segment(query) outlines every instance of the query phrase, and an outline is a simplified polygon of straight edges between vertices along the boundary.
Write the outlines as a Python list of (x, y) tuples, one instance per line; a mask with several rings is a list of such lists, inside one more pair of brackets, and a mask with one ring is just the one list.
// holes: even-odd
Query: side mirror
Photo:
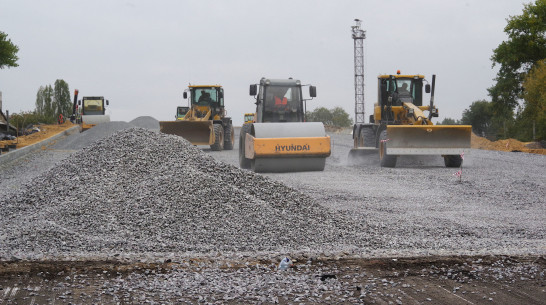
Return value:
[(309, 89), (309, 95), (314, 98), (315, 96), (316, 98), (316, 87), (314, 86), (310, 86)]
[(425, 91), (426, 93), (430, 93), (431, 92), (431, 88), (430, 84), (426, 84), (425, 87)]
[(186, 99), (187, 99), (187, 93), (185, 90), (183, 93), (183, 98)]
[(255, 84), (251, 85), (250, 86), (249, 93), (251, 96), (255, 96), (257, 93), (257, 85)]
[(109, 100), (106, 100), (106, 105), (109, 105)]
[(81, 105), (81, 100), (78, 100), (78, 105), (82, 106)]
[(219, 97), (222, 98), (224, 98), (224, 92), (222, 91), (219, 92)]

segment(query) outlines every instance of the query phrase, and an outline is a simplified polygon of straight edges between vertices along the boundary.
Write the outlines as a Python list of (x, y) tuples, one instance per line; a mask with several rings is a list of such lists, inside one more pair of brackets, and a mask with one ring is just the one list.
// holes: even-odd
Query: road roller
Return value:
[[(356, 163), (364, 158), (379, 156), (379, 161), (382, 167), (395, 167), (399, 155), (443, 155), (445, 167), (460, 167), (463, 160), (462, 154), (469, 151), (471, 147), (471, 125), (433, 125), (432, 117), (438, 117), (438, 110), (434, 104), (435, 75), (432, 76), (432, 84), (428, 83), (423, 75), (401, 75), (398, 71), (396, 75), (379, 75), (378, 80), (378, 101), (374, 107), (374, 113), (370, 117), (370, 124), (354, 124), (353, 129), (354, 146), (349, 153), (349, 162)], [(423, 87), (426, 93), (430, 93), (430, 105), (423, 105)]]
[[(258, 84), (250, 84), (250, 95), (256, 99), (256, 112), (253, 121), (242, 125), (239, 142), (239, 162), (241, 168), (250, 169), (255, 172), (286, 172), (309, 171), (320, 171), (324, 170), (326, 158), (330, 156), (331, 152), (330, 137), (326, 134), (324, 126), (321, 122), (305, 122), (306, 99), (303, 99), (301, 81), (292, 79), (272, 79), (262, 78)], [(304, 85), (309, 87), (309, 95), (311, 99), (316, 97), (316, 86)]]
[(78, 100), (79, 91), (76, 89), (74, 93), (73, 112), (70, 118), (70, 121), (77, 124), (80, 124), (82, 132), (93, 127), (98, 124), (110, 122), (110, 115), (106, 114), (106, 108), (109, 104), (109, 101), (102, 96), (85, 96), (82, 100)]

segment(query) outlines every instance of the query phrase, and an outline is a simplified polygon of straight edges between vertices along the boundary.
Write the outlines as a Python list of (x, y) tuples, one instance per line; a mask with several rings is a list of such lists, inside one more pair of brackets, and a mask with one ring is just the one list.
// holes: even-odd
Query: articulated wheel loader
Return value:
[[(349, 159), (357, 160), (363, 156), (379, 154), (380, 166), (387, 167), (395, 167), (399, 155), (443, 155), (445, 167), (459, 167), (462, 163), (461, 154), (470, 150), (471, 130), (471, 125), (433, 125), (431, 119), (438, 116), (438, 110), (434, 105), (435, 74), (432, 78), (432, 93), (431, 86), (422, 75), (401, 75), (398, 71), (397, 75), (379, 75), (378, 80), (378, 101), (374, 107), (374, 114), (370, 116), (370, 124), (354, 124), (353, 129), (354, 148), (349, 152)], [(425, 93), (431, 93), (430, 105), (423, 105), (423, 82), (426, 82)], [(424, 111), (428, 111), (428, 115), (424, 115)]]
[[(184, 100), (188, 98), (189, 91), (189, 102), (190, 106), (188, 108), (182, 107), (177, 107), (177, 117), (175, 121), (160, 121), (160, 131), (164, 133), (177, 135), (183, 137), (194, 145), (210, 145), (211, 150), (215, 151), (228, 150), (232, 150), (234, 145), (234, 130), (231, 118), (226, 116), (226, 111), (224, 105), (224, 92), (222, 87), (218, 85), (190, 85), (183, 93)], [(181, 114), (185, 111), (184, 115)]]
[[(255, 172), (323, 171), (325, 166), (325, 159), (331, 154), (330, 139), (326, 134), (323, 124), (319, 122), (305, 122), (305, 101), (302, 95), (302, 86), (300, 80), (286, 79), (270, 79), (262, 78), (259, 84), (250, 85), (250, 95), (256, 97), (256, 113), (253, 121), (247, 122), (241, 128), (239, 144), (239, 162), (241, 168), (251, 169)], [(309, 92), (311, 98), (316, 97), (316, 87), (310, 85)]]

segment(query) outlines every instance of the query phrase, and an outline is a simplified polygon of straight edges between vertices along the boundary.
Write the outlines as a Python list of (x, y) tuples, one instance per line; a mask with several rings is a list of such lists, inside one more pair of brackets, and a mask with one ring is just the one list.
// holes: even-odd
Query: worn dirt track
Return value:
[[(286, 304), (338, 303), (413, 304), (544, 304), (545, 287), (544, 276), (545, 259), (541, 257), (525, 257), (488, 256), (484, 257), (450, 257), (353, 259), (337, 260), (317, 260), (310, 263), (298, 263), (283, 274), (276, 271), (274, 262), (255, 262), (251, 265), (239, 264), (214, 266), (214, 262), (191, 260), (175, 263), (167, 261), (163, 263), (128, 263), (97, 261), (77, 262), (31, 262), (5, 263), (0, 265), (0, 304), (62, 304), (169, 303), (204, 303), (235, 304), (239, 303)], [(241, 277), (257, 277), (255, 273), (272, 273), (280, 276), (279, 281), (271, 281), (261, 289), (275, 289), (271, 287), (289, 290), (298, 285), (299, 277), (289, 277), (288, 274), (309, 274), (312, 282), (310, 290), (321, 289), (320, 294), (296, 290), (284, 293), (275, 299), (266, 298), (258, 293), (250, 293), (243, 299), (224, 299), (222, 291), (214, 290), (191, 291), (183, 286), (176, 294), (169, 290), (151, 289), (142, 285), (135, 285), (134, 277), (139, 279), (138, 283), (162, 282), (166, 285), (175, 285), (177, 280), (184, 278), (198, 282), (199, 286), (207, 286), (207, 270), (215, 268), (222, 270), (223, 275), (235, 282), (241, 281)]]

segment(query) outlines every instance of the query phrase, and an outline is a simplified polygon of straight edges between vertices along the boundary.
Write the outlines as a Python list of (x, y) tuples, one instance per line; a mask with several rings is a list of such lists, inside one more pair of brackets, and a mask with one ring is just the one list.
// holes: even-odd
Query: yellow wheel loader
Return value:
[[(302, 95), (302, 86), (300, 80), (286, 79), (270, 79), (262, 78), (259, 84), (250, 85), (250, 95), (256, 97), (256, 114), (253, 122), (246, 122), (241, 128), (239, 144), (239, 162), (241, 168), (251, 169), (256, 172), (321, 171), (325, 169), (325, 159), (331, 154), (330, 139), (326, 134), (323, 124), (319, 122), (305, 122), (305, 101)], [(309, 92), (311, 98), (316, 97), (316, 87), (310, 85)]]
[(184, 99), (188, 99), (189, 92), (189, 107), (177, 107), (177, 117), (175, 121), (160, 121), (160, 131), (164, 133), (177, 135), (183, 137), (194, 145), (210, 145), (211, 150), (215, 151), (228, 150), (232, 150), (234, 145), (234, 130), (231, 118), (226, 116), (226, 111), (224, 105), (224, 92), (222, 87), (218, 85), (190, 85), (183, 93)]
[[(378, 154), (381, 166), (386, 167), (395, 167), (399, 155), (443, 155), (445, 167), (459, 167), (462, 163), (462, 153), (470, 150), (471, 125), (435, 125), (431, 122), (432, 117), (438, 117), (438, 110), (434, 105), (435, 74), (432, 78), (432, 93), (431, 86), (422, 75), (401, 75), (398, 71), (397, 75), (379, 75), (378, 80), (378, 101), (374, 107), (374, 113), (370, 117), (370, 124), (354, 124), (353, 129), (354, 148), (349, 152), (349, 159), (357, 160), (363, 156)], [(429, 105), (423, 105), (423, 86), (426, 93), (431, 93)], [(427, 110), (429, 115), (424, 115)]]

